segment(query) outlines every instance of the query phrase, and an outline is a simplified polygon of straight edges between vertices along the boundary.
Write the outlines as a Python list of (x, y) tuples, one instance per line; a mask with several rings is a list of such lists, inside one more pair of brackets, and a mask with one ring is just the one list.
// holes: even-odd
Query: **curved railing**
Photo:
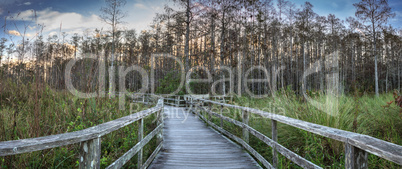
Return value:
[[(341, 130), (299, 120), (280, 115), (274, 114), (251, 108), (238, 106), (199, 98), (190, 97), (185, 99), (186, 107), (190, 104), (190, 110), (197, 114), (210, 125), (223, 134), (242, 145), (252, 155), (266, 168), (276, 168), (278, 160), (278, 152), (298, 165), (304, 168), (321, 168), (321, 167), (307, 160), (288, 149), (277, 142), (277, 122), (292, 126), (300, 129), (345, 143), (345, 168), (351, 169), (358, 168), (368, 168), (367, 159), (367, 154), (370, 153), (400, 165), (402, 165), (402, 146), (391, 143), (365, 135)], [(5, 156), (25, 153), (58, 147), (64, 146), (77, 143), (81, 143), (80, 160), (80, 168), (99, 168), (100, 160), (100, 149), (101, 137), (109, 133), (131, 124), (136, 121), (140, 121), (139, 126), (139, 142), (121, 157), (106, 168), (120, 168), (136, 154), (138, 153), (139, 168), (146, 168), (150, 164), (162, 147), (163, 139), (163, 128), (164, 122), (161, 114), (164, 106), (164, 98), (157, 96), (150, 96), (158, 99), (158, 103), (155, 107), (115, 120), (86, 129), (80, 131), (37, 138), (0, 142), (0, 156)], [(272, 139), (259, 132), (248, 125), (250, 113), (258, 115), (272, 120)], [(269, 162), (248, 144), (249, 140), (249, 134), (252, 134), (274, 149), (272, 163)], [(157, 127), (151, 132), (147, 136), (143, 137), (143, 119), (148, 116), (157, 112)], [(142, 163), (142, 149), (155, 135), (157, 137), (159, 145), (143, 165)], [(224, 107), (236, 109), (242, 111), (242, 122), (238, 121), (222, 115), (222, 111)], [(243, 128), (243, 136), (240, 138), (229, 132), (223, 129), (223, 120)], [(221, 124), (219, 126), (210, 121), (212, 115), (221, 119)], [(221, 112), (217, 113), (212, 111), (212, 105), (217, 105), (221, 107)], [(201, 115), (201, 111), (208, 114), (208, 116)], [(147, 100), (142, 95), (142, 101)], [(180, 106), (180, 104), (172, 104), (176, 106)], [(200, 111), (194, 111), (194, 107)], [(181, 101), (181, 98), (177, 98)]]
[[(324, 126), (295, 119), (284, 116), (266, 112), (248, 107), (244, 107), (223, 103), (202, 99), (192, 98), (187, 101), (191, 105), (190, 110), (194, 110), (193, 107), (194, 107), (208, 114), (207, 119), (197, 111), (193, 111), (197, 114), (210, 125), (223, 134), (242, 145), (247, 150), (259, 161), (267, 168), (276, 168), (277, 166), (278, 158), (277, 153), (281, 154), (298, 165), (304, 168), (322, 168), (307, 160), (281, 145), (277, 141), (277, 122), (292, 126), (300, 129), (345, 143), (345, 168), (351, 169), (360, 168), (368, 168), (367, 159), (367, 153), (370, 153), (400, 165), (402, 165), (402, 146), (398, 145), (365, 135), (360, 134)], [(249, 112), (272, 120), (272, 139), (259, 132), (248, 125), (249, 117)], [(274, 149), (273, 154), (272, 165), (248, 144), (250, 133)], [(222, 111), (223, 107), (237, 109), (242, 111), (242, 122), (230, 118), (222, 115)], [(243, 129), (243, 138), (240, 138), (223, 129), (223, 120), (240, 127)], [(219, 126), (210, 121), (212, 115), (221, 119), (221, 126)], [(222, 106), (219, 113), (211, 111), (212, 105)]]
[[(120, 168), (136, 154), (138, 153), (139, 168), (146, 168), (153, 160), (161, 148), (163, 141), (163, 121), (162, 114), (164, 106), (163, 102), (163, 98), (159, 98), (157, 105), (149, 109), (141, 111), (137, 113), (111, 121), (79, 131), (42, 137), (18, 140), (0, 142), (0, 156), (6, 156), (32, 152), (69, 145), (73, 144), (80, 143), (80, 149), (79, 168), (100, 168), (101, 137), (140, 120), (138, 134), (139, 142), (121, 157), (109, 166), (106, 168)], [(142, 163), (142, 148), (156, 135), (159, 144), (155, 150), (143, 165)], [(143, 132), (144, 118), (153, 114), (157, 112), (157, 127), (144, 138)]]

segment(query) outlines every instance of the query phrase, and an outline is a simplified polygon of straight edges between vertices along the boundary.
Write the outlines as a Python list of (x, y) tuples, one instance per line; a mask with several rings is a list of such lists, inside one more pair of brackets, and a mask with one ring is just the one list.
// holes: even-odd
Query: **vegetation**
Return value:
[[(185, 72), (196, 66), (208, 67), (215, 82), (224, 76), (229, 77), (228, 71), (219, 71), (224, 66), (233, 70), (233, 81), (242, 81), (246, 72), (252, 67), (261, 66), (270, 71), (274, 68), (285, 67), (276, 77), (270, 72), (271, 82), (276, 81), (276, 84), (258, 83), (251, 85), (253, 93), (268, 94), (271, 90), (289, 86), (300, 95), (302, 86), (310, 90), (324, 90), (326, 85), (333, 80), (339, 83), (340, 91), (348, 94), (357, 86), (366, 92), (379, 94), (397, 89), (401, 91), (401, 59), (402, 31), (387, 23), (395, 14), (387, 0), (363, 0), (355, 4), (356, 14), (343, 20), (335, 15), (321, 16), (315, 12), (314, 6), (309, 1), (298, 7), (290, 1), (282, 0), (275, 1), (269, 0), (246, 1), (242, 0), (173, 0), (179, 9), (174, 9), (166, 5), (163, 12), (154, 18), (149, 30), (125, 30), (119, 29), (124, 23), (126, 14), (123, 10), (126, 0), (107, 0), (101, 11), (101, 17), (104, 22), (110, 25), (111, 31), (105, 31), (101, 28), (86, 31), (86, 33), (69, 35), (61, 29), (58, 35), (47, 36), (42, 28), (47, 26), (35, 22), (35, 17), (25, 18), (25, 26), (15, 31), (19, 15), (9, 15), (3, 25), (6, 37), (2, 38), (0, 42), (1, 68), (4, 76), (12, 77), (24, 83), (32, 82), (33, 76), (40, 81), (47, 82), (50, 88), (65, 89), (63, 78), (66, 63), (72, 59), (95, 55), (97, 60), (106, 61), (106, 70), (113, 69), (115, 74), (105, 73), (106, 82), (104, 87), (109, 90), (118, 89), (118, 75), (117, 67), (137, 65), (147, 70), (148, 75), (152, 54), (169, 54), (178, 58), (183, 64)], [(95, 63), (81, 63), (74, 66), (74, 86), (82, 91), (98, 89), (100, 84), (86, 85), (85, 80), (95, 82), (99, 68)], [(155, 61), (155, 90), (162, 85), (159, 80), (163, 80), (170, 71), (180, 71), (176, 60), (158, 57)], [(142, 87), (140, 73), (130, 72), (126, 79), (131, 84), (126, 87), (131, 91), (137, 91)], [(309, 76), (303, 82), (303, 73), (315, 64), (319, 62), (321, 66), (316, 75)], [(265, 77), (265, 72), (256, 69), (248, 78), (258, 78)], [(339, 75), (330, 80), (326, 78), (329, 71), (333, 71)], [(229, 93), (219, 84), (218, 94)], [(196, 71), (203, 80), (207, 77), (203, 71)], [(29, 32), (29, 28), (34, 25), (38, 27), (37, 32)], [(233, 88), (238, 88), (242, 83), (234, 83)], [(84, 73), (86, 67), (93, 71)], [(240, 86), (242, 94), (245, 90), (244, 86)], [(32, 38), (27, 35), (39, 35)], [(116, 86), (112, 86), (114, 80)]]
[[(331, 116), (306, 103), (303, 99), (297, 96), (291, 91), (280, 93), (276, 98), (264, 99), (254, 99), (247, 97), (241, 97), (234, 100), (233, 104), (254, 108), (318, 124), (348, 131), (355, 132), (367, 135), (400, 145), (402, 145), (402, 108), (396, 104), (390, 104), (388, 107), (388, 102), (394, 100), (394, 95), (390, 94), (383, 94), (378, 97), (366, 95), (360, 96), (341, 96), (339, 99), (339, 116)], [(324, 168), (342, 168), (345, 166), (344, 162), (344, 144), (341, 142), (310, 133), (284, 124), (278, 123), (278, 142), (287, 148), (310, 161)], [(249, 125), (265, 135), (271, 138), (271, 120), (255, 115), (251, 115)], [(272, 159), (272, 149), (257, 138), (250, 134), (250, 145), (268, 160)], [(398, 165), (370, 154), (369, 157), (369, 168), (398, 168)], [(279, 168), (300, 168), (285, 157), (279, 155)], [(238, 137), (242, 137), (242, 129), (230, 123), (224, 122), (224, 129), (236, 134)], [(230, 112), (224, 110), (222, 115), (241, 121), (241, 111), (231, 109)], [(321, 102), (325, 102), (326, 97), (317, 93), (313, 98)], [(221, 121), (217, 118), (213, 118), (214, 122), (219, 125)]]
[[(137, 92), (144, 87), (146, 92), (154, 91), (158, 94), (167, 94), (175, 91), (182, 82), (180, 76), (197, 66), (205, 69), (195, 70), (191, 76), (195, 79), (212, 80), (208, 82), (191, 83), (190, 88), (193, 93), (202, 94), (211, 93), (214, 85), (218, 95), (242, 95), (232, 103), (252, 107), (327, 126), (369, 135), (391, 142), (402, 145), (402, 98), (388, 93), (395, 90), (401, 91), (402, 63), (402, 31), (387, 23), (395, 15), (387, 0), (363, 0), (355, 4), (356, 14), (343, 20), (332, 14), (320, 16), (309, 1), (300, 6), (286, 0), (231, 0), (173, 0), (178, 9), (166, 6), (161, 14), (157, 14), (148, 30), (118, 29), (124, 24), (126, 0), (105, 0), (106, 4), (100, 9), (102, 21), (110, 26), (110, 32), (99, 28), (69, 35), (64, 31), (61, 24), (56, 34), (42, 31), (49, 25), (41, 25), (38, 18), (45, 17), (51, 9), (40, 12), (28, 10), (22, 15), (16, 11), (5, 13), (3, 29), (4, 33), (0, 40), (0, 141), (5, 141), (51, 135), (81, 130), (130, 114), (128, 104), (125, 111), (118, 110), (118, 101), (112, 94), (125, 88), (130, 92)], [(344, 166), (343, 144), (287, 126), (279, 123), (279, 143), (317, 164), (331, 168)], [(73, 168), (77, 166), (78, 144), (14, 156), (0, 157), (0, 168)], [(108, 165), (137, 142), (137, 125), (133, 124), (102, 138), (102, 168)], [(330, 116), (309, 104), (303, 97), (304, 93), (323, 103), (330, 94), (339, 95), (338, 116)], [(270, 121), (252, 116), (250, 124), (264, 134), (270, 136)], [(271, 149), (251, 136), (251, 145), (267, 158), (271, 158)], [(370, 155), (370, 164), (375, 168), (398, 168), (394, 164)], [(102, 88), (109, 91), (109, 98), (99, 96), (87, 99), (75, 97), (74, 92), (96, 93), (100, 96)], [(126, 68), (134, 65), (142, 71), (130, 71), (123, 79), (124, 84), (119, 84), (120, 68)], [(80, 60), (71, 68), (72, 77), (65, 77), (67, 64), (74, 59)], [(298, 168), (281, 156), (280, 168)], [(154, 128), (153, 117), (145, 119), (147, 132)], [(241, 130), (227, 123), (224, 128), (240, 135)], [(253, 95), (276, 95), (277, 97), (262, 99), (254, 99), (248, 96)], [(161, 57), (154, 59), (153, 54), (169, 54), (176, 59)], [(156, 145), (154, 139), (145, 152), (146, 157)], [(68, 91), (66, 81), (70, 80), (76, 90)], [(231, 111), (225, 114), (239, 119), (238, 112)], [(182, 87), (178, 95), (191, 93)], [(303, 77), (308, 70), (316, 71), (307, 77)], [(144, 79), (154, 84), (142, 86)], [(124, 166), (130, 168), (136, 165), (132, 162)], [(252, 78), (259, 82), (253, 83), (245, 80)], [(141, 110), (149, 107), (139, 104)], [(231, 83), (223, 78), (231, 78)], [(282, 67), (282, 71), (274, 71)]]
[[(22, 84), (17, 87), (14, 82), (7, 81), (4, 89), (0, 98), (0, 125), (0, 141), (14, 140), (21, 139), (58, 134), (77, 131), (110, 121), (131, 114), (129, 105), (126, 105), (126, 110), (119, 112), (118, 99), (95, 98), (91, 99), (83, 99), (75, 97), (70, 92), (56, 91), (46, 86), (42, 88), (36, 88), (35, 84)], [(79, 144), (76, 144), (67, 146), (29, 153), (11, 156), (0, 157), (0, 168), (77, 168), (78, 164), (78, 158), (80, 149)], [(109, 165), (131, 148), (138, 142), (137, 133), (138, 124), (134, 123), (130, 125), (102, 137), (101, 154), (101, 167), (103, 168)], [(151, 115), (144, 120), (144, 131), (146, 135), (156, 127), (155, 119), (155, 115)], [(157, 145), (155, 138), (144, 148), (144, 159), (147, 159)], [(134, 106), (136, 112), (142, 110), (151, 108), (142, 104), (138, 104)], [(137, 158), (134, 158), (123, 167), (130, 168), (135, 167)], [(34, 109), (39, 109), (39, 114), (32, 113)]]

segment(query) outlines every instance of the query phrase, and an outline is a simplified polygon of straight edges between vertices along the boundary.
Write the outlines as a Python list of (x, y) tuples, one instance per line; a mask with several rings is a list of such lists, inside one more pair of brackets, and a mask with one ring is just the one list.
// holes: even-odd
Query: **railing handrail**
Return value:
[[(275, 114), (252, 108), (239, 106), (223, 103), (213, 101), (204, 99), (199, 99), (193, 98), (193, 100), (197, 100), (202, 102), (207, 103), (224, 106), (225, 107), (237, 109), (255, 114), (288, 125), (316, 134), (329, 138), (334, 139), (358, 148), (364, 151), (368, 152), (377, 156), (393, 162), (397, 164), (402, 165), (402, 146), (382, 140), (367, 135), (355, 133), (343, 130), (320, 125), (296, 119), (288, 117), (281, 115)], [(248, 126), (248, 125), (243, 123), (243, 126)]]
[[(143, 119), (148, 116), (154, 113), (163, 111), (163, 98), (160, 98), (156, 106), (124, 117), (95, 126), (85, 129), (78, 131), (60, 134), (41, 137), (7, 141), (0, 142), (0, 156), (4, 156), (13, 155), (32, 152), (69, 145), (79, 143), (85, 143), (84, 148), (85, 153), (89, 153), (89, 147), (93, 146), (94, 142), (98, 142), (95, 149), (99, 149), (99, 150), (92, 150), (95, 151), (100, 151), (100, 137), (117, 130), (122, 128), (135, 122), (141, 120), (141, 127), (143, 124)], [(156, 133), (162, 131), (163, 125), (163, 118), (162, 123), (158, 125), (156, 129), (149, 135), (145, 138), (151, 137), (155, 137)], [(136, 146), (130, 151), (137, 152), (142, 149), (143, 146)], [(91, 158), (96, 158), (94, 156), (99, 159), (99, 154), (96, 152), (92, 152), (97, 155), (92, 155)], [(145, 144), (150, 141), (145, 139), (143, 143), (141, 139), (138, 144)], [(100, 165), (96, 163), (94, 168), (98, 168), (96, 165)], [(134, 155), (129, 154), (130, 158)], [(79, 163), (83, 162), (82, 158)], [(122, 161), (121, 159), (116, 161)], [(156, 118), (161, 118), (161, 116)], [(86, 142), (91, 142), (87, 144)]]

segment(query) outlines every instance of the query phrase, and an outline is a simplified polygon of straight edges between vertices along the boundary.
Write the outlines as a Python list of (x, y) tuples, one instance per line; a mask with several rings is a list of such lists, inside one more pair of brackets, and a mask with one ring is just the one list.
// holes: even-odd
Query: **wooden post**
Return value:
[[(271, 120), (272, 126), (271, 125), (272, 139), (273, 141), (277, 142), (278, 138), (277, 133), (277, 121), (275, 120)], [(277, 168), (278, 160), (278, 154), (276, 150), (275, 146), (274, 144), (272, 148), (273, 160), (273, 167), (276, 168)]]
[(79, 168), (82, 169), (99, 169), (100, 167), (101, 146), (101, 138), (97, 138), (92, 140), (82, 142), (81, 145), (80, 155), (79, 164)]
[[(138, 136), (138, 140), (139, 142), (142, 141), (144, 133), (143, 132), (143, 120), (142, 118), (139, 122)], [(143, 150), (141, 147), (141, 149), (138, 153), (138, 166), (137, 164), (138, 169), (141, 169), (142, 168), (143, 160)]]
[(186, 112), (188, 109), (188, 99), (185, 95), (184, 97), (185, 107)]
[[(209, 113), (207, 113), (207, 117), (206, 117), (208, 121), (211, 121), (211, 114)], [(212, 111), (212, 103), (208, 103), (209, 107), (209, 111)]]
[[(222, 105), (221, 104), (220, 115), (223, 116), (223, 110), (224, 106)], [(221, 117), (220, 122), (220, 127), (223, 128), (223, 120)]]
[(367, 169), (368, 167), (368, 157), (367, 152), (351, 145), (347, 143), (345, 143), (345, 168), (348, 169)]
[[(157, 115), (157, 126), (161, 125), (162, 124), (163, 124), (164, 117), (163, 116), (164, 112), (162, 111), (165, 109), (161, 108), (163, 109), (159, 111)], [(163, 140), (163, 127), (161, 131), (157, 136), (157, 144), (161, 143)]]
[[(242, 113), (242, 120), (244, 124), (248, 125), (249, 121), (249, 114), (248, 112), (243, 110)], [(249, 143), (249, 133), (247, 129), (245, 128), (243, 128), (243, 138), (246, 143)]]

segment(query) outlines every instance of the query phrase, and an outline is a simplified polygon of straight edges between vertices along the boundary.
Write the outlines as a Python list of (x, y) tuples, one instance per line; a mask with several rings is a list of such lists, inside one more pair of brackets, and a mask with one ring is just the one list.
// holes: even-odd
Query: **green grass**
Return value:
[[(129, 108), (126, 104), (126, 111), (118, 111), (118, 99), (99, 98), (89, 99), (79, 99), (67, 92), (51, 90), (45, 86), (38, 86), (31, 84), (21, 84), (17, 87), (15, 83), (9, 81), (1, 88), (0, 103), (0, 141), (22, 139), (76, 131), (129, 115)], [(343, 96), (339, 98), (338, 116), (331, 116), (316, 108), (301, 98), (289, 92), (278, 94), (276, 98), (258, 99), (253, 99), (245, 97), (235, 98), (233, 104), (255, 108), (322, 125), (372, 136), (395, 144), (402, 145), (402, 122), (401, 109), (393, 105), (389, 107), (384, 107), (388, 102), (393, 100), (392, 94), (383, 94), (378, 98), (366, 95), (362, 96)], [(344, 168), (344, 144), (340, 142), (317, 135), (286, 125), (278, 123), (278, 142), (287, 148), (318, 165), (327, 168)], [(0, 168), (78, 168), (79, 143), (67, 146), (13, 156), (0, 157)], [(102, 145), (101, 168), (106, 167), (137, 143), (137, 122), (102, 137)], [(271, 136), (271, 120), (252, 115), (250, 119), (249, 125), (267, 136)], [(250, 145), (271, 162), (272, 156), (272, 149), (250, 134)], [(401, 168), (397, 165), (373, 155), (369, 155), (369, 168)], [(279, 168), (300, 168), (284, 157), (279, 154)], [(224, 128), (239, 137), (243, 136), (240, 127), (224, 122)], [(155, 115), (145, 118), (145, 132), (149, 133), (157, 126), (153, 122)], [(241, 121), (241, 112), (233, 109), (224, 109), (224, 115)], [(154, 138), (144, 149), (144, 160), (150, 155), (156, 146), (156, 142)], [(326, 97), (317, 94), (312, 98), (322, 103), (326, 101)], [(131, 161), (123, 167), (132, 168), (136, 166), (136, 156)], [(146, 110), (150, 106), (140, 105), (139, 110)], [(220, 119), (212, 118), (216, 124), (220, 124)], [(215, 107), (214, 111), (219, 112), (219, 108)]]
[[(253, 99), (246, 97), (241, 97), (234, 100), (233, 104), (254, 108), (273, 113), (279, 114), (309, 122), (335, 128), (367, 135), (400, 145), (402, 145), (402, 116), (401, 109), (394, 104), (388, 107), (383, 107), (390, 101), (394, 100), (393, 94), (383, 94), (378, 98), (371, 96), (340, 96), (338, 99), (338, 116), (331, 116), (313, 106), (302, 98), (288, 92), (285, 94), (278, 94), (276, 98), (257, 99)], [(344, 168), (344, 144), (341, 142), (310, 133), (284, 124), (278, 123), (278, 142), (287, 148), (310, 161), (325, 168)], [(271, 120), (254, 115), (251, 115), (249, 125), (265, 135), (271, 138)], [(272, 156), (272, 149), (255, 137), (250, 134), (250, 145), (271, 162)], [(369, 157), (369, 168), (400, 168), (401, 166), (370, 154)], [(300, 168), (300, 167), (279, 154), (279, 168)], [(238, 127), (225, 121), (224, 128), (241, 138), (242, 130)], [(228, 117), (241, 121), (240, 111), (230, 109), (230, 111), (224, 111), (223, 114)], [(312, 98), (324, 104), (327, 97), (318, 95)], [(220, 125), (220, 120), (214, 116), (213, 122)], [(218, 112), (218, 107), (215, 107), (215, 112)]]
[[(2, 90), (0, 98), (0, 141), (14, 140), (59, 134), (69, 132), (77, 131), (110, 121), (130, 114), (128, 102), (125, 111), (119, 111), (118, 102), (118, 98), (111, 99), (105, 98), (82, 99), (78, 98), (67, 92), (59, 91), (54, 91), (46, 87), (40, 87), (30, 84), (21, 84), (18, 86), (11, 82), (7, 83)], [(74, 144), (66, 146), (34, 152), (11, 156), (4, 157), (0, 157), (0, 168), (78, 168), (79, 144)], [(101, 152), (101, 168), (108, 166), (136, 144), (138, 141), (137, 135), (138, 123), (134, 123), (102, 137)], [(157, 126), (154, 122), (155, 115), (151, 115), (144, 120), (144, 130), (147, 134)], [(150, 155), (156, 146), (156, 141), (154, 138), (144, 150), (144, 161)], [(136, 167), (136, 156), (123, 167), (128, 168)], [(139, 104), (138, 110), (144, 110), (151, 107)]]

